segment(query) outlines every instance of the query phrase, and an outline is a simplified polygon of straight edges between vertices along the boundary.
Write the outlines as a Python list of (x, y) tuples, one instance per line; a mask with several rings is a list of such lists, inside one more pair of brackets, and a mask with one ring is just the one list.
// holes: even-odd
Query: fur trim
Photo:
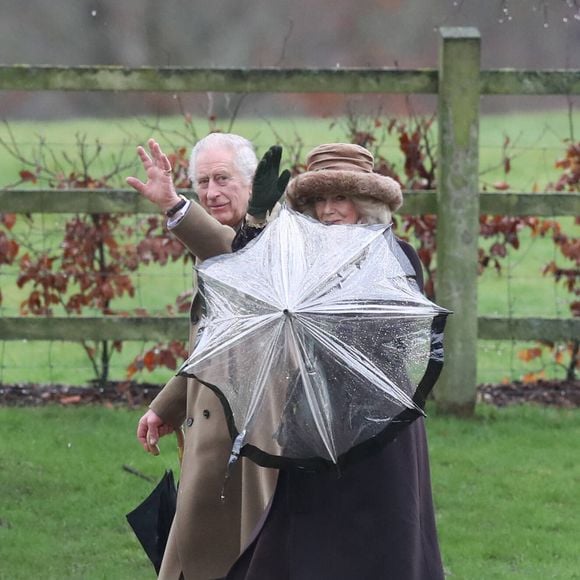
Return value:
[(307, 208), (313, 204), (315, 197), (331, 195), (343, 195), (347, 197), (371, 199), (383, 204), (392, 212), (401, 207), (403, 199), (400, 185), (392, 178), (375, 173), (330, 169), (304, 173), (297, 176), (290, 181), (286, 190), (286, 199), (291, 208), (300, 212), (307, 213)]

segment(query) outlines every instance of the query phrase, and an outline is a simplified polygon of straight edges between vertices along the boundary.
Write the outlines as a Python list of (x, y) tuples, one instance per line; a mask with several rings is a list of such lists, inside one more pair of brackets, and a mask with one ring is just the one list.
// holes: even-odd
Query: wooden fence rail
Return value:
[[(0, 67), (0, 90), (25, 91), (92, 91), (202, 92), (257, 93), (352, 93), (437, 94), (439, 90), (439, 78), (437, 69), (404, 70), (391, 68), (282, 69), (278, 68), (242, 69), (227, 68), (215, 69), (156, 67), (84, 66), (53, 66), (11, 65)], [(480, 71), (477, 83), (481, 95), (533, 95), (580, 94), (580, 78), (576, 70), (529, 70), (498, 69)]]
[[(105, 317), (0, 317), (0, 339), (14, 341), (24, 340), (63, 341), (98, 341), (114, 339), (128, 341), (155, 341), (188, 340), (188, 321), (186, 316), (179, 317), (155, 316), (140, 317), (126, 316), (108, 316)], [(543, 339), (553, 341), (566, 341), (580, 336), (580, 319), (574, 318), (567, 319), (536, 317), (530, 318), (514, 318), (479, 316), (478, 321), (478, 338), (486, 340), (522, 340)]]
[[(34, 214), (89, 213), (108, 213), (147, 214), (158, 213), (157, 207), (132, 190), (125, 189), (111, 190), (93, 190), (14, 189), (0, 191), (0, 212), (7, 213)], [(515, 216), (533, 216), (554, 217), (578, 215), (580, 206), (580, 194), (554, 192), (542, 194), (534, 193), (513, 193), (479, 192), (480, 214), (493, 214)], [(404, 206), (399, 212), (409, 215), (432, 214), (437, 213), (437, 191), (404, 191)], [(196, 197), (190, 190), (179, 190), (186, 196)]]
[[(372, 69), (209, 69), (153, 67), (131, 68), (112, 66), (0, 66), (0, 91), (142, 91), (259, 93), (374, 93), (433, 94), (438, 96), (438, 192), (406, 192), (404, 211), (409, 214), (438, 213), (438, 303), (454, 311), (446, 331), (446, 365), (438, 387), (437, 405), (443, 410), (461, 414), (471, 414), (475, 403), (477, 339), (527, 340), (531, 339), (568, 340), (580, 337), (579, 320), (571, 319), (477, 317), (477, 242), (480, 213), (514, 215), (567, 216), (580, 214), (579, 194), (483, 193), (478, 191), (479, 101), (481, 95), (580, 95), (580, 70), (480, 70), (480, 35), (474, 28), (442, 28), (438, 69), (403, 70), (390, 68)], [(166, 340), (187, 335), (187, 321), (182, 318), (153, 317), (149, 318), (110, 317), (102, 318), (72, 318), (0, 318), (0, 340), (83, 340), (87, 339)], [(156, 209), (131, 191), (59, 191), (39, 190), (0, 191), (0, 212), (35, 213), (150, 213)]]

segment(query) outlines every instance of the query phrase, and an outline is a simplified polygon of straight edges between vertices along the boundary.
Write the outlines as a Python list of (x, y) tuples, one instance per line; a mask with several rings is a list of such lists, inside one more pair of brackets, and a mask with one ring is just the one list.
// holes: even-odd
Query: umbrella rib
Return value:
[(378, 315), (385, 316), (395, 315), (396, 318), (408, 319), (412, 319), (428, 317), (431, 318), (440, 313), (440, 309), (436, 309), (431, 305), (426, 305), (418, 303), (411, 303), (403, 304), (393, 301), (389, 305), (383, 301), (381, 304), (370, 304), (365, 301), (355, 305), (341, 301), (334, 304), (330, 304), (322, 306), (314, 305), (298, 308), (296, 313), (314, 315), (318, 314), (322, 315), (327, 314), (337, 315), (344, 314), (354, 314), (364, 317), (370, 317)]
[[(186, 366), (199, 365), (207, 359), (221, 354), (234, 346), (239, 342), (276, 319), (281, 317), (282, 313), (275, 313), (264, 315), (260, 321), (258, 317), (247, 316), (246, 318), (252, 320), (253, 324), (239, 334), (233, 336), (222, 343), (215, 347), (212, 346), (212, 339), (210, 338), (200, 354), (194, 351), (187, 361), (183, 364), (179, 372), (186, 371)], [(197, 360), (193, 360), (196, 355), (201, 357)], [(223, 335), (218, 338), (222, 339)]]
[(347, 255), (338, 263), (333, 265), (332, 271), (328, 272), (326, 276), (315, 280), (315, 284), (306, 285), (303, 291), (296, 301), (297, 305), (308, 299), (309, 293), (313, 292), (316, 288), (325, 283), (341, 269), (359, 255), (380, 237), (382, 237), (387, 227), (383, 229), (375, 231), (373, 236), (368, 239), (362, 246), (357, 246), (356, 250)]
[[(269, 310), (278, 309), (280, 305), (271, 303), (248, 290), (244, 290), (238, 286), (234, 287), (219, 278), (212, 275), (205, 271), (199, 271), (200, 278), (204, 281), (208, 279), (215, 283), (235, 292), (236, 298), (238, 300), (243, 297), (247, 297), (258, 302), (264, 306)], [(200, 293), (207, 299), (206, 293), (209, 291), (202, 286), (200, 286)], [(215, 288), (211, 288), (213, 292), (219, 295)]]
[[(314, 338), (336, 355), (350, 364), (349, 369), (358, 374), (382, 390), (386, 394), (407, 407), (418, 409), (417, 405), (413, 401), (407, 394), (394, 383), (361, 352), (354, 347), (350, 347), (337, 337), (319, 329), (302, 316), (295, 317), (308, 329)], [(362, 365), (362, 369), (358, 368)]]
[[(306, 398), (311, 409), (318, 409), (319, 405), (314, 393), (315, 390), (309, 377), (308, 369), (304, 365), (304, 359), (309, 357), (305, 346), (302, 341), (298, 339), (298, 335), (294, 326), (294, 321), (291, 319), (291, 331), (290, 335), (295, 350), (302, 353), (302, 357), (298, 357), (298, 363), (301, 377), (303, 381)], [(326, 433), (332, 433), (328, 426), (323, 424), (318, 413), (313, 412), (312, 415), (323, 443), (330, 457), (335, 461), (337, 456), (335, 446)]]
[(259, 401), (262, 397), (266, 384), (268, 376), (267, 369), (272, 366), (271, 363), (272, 354), (277, 344), (277, 340), (280, 335), (284, 325), (280, 323), (276, 334), (270, 342), (267, 351), (263, 357), (257, 374), (256, 383), (256, 387), (249, 402), (247, 414), (244, 428), (246, 428), (257, 409)]

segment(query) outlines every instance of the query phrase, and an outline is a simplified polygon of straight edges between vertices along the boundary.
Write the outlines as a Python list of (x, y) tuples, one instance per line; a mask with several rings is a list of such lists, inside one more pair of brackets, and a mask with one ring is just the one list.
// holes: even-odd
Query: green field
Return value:
[[(570, 119), (566, 110), (540, 113), (481, 117), (480, 162), (482, 188), (505, 179), (514, 191), (542, 190), (559, 175), (553, 163), (564, 155), (564, 139), (570, 135)], [(96, 120), (85, 119), (47, 123), (15, 122), (10, 124), (11, 135), (27, 158), (38, 154), (39, 139), (44, 143), (45, 155), (49, 150), (58, 163), (64, 164), (64, 154), (74, 158), (77, 152), (75, 144), (76, 134), (84, 137), (89, 151), (94, 151), (96, 139), (103, 145), (103, 151), (95, 166), (95, 174), (104, 173), (118, 154), (132, 167), (122, 174), (140, 173), (133, 148), (155, 133), (167, 147), (189, 144), (192, 134), (179, 118), (163, 118), (159, 122), (161, 129), (154, 131), (149, 127), (159, 121), (151, 119)], [(567, 317), (572, 295), (541, 273), (544, 265), (553, 259), (566, 266), (549, 240), (533, 237), (525, 229), (521, 234), (521, 249), (507, 253), (501, 274), (489, 269), (480, 278), (478, 311), (482, 315)], [(4, 342), (0, 344), (0, 382), (65, 382), (82, 383), (92, 378), (92, 371), (81, 347), (72, 343)], [(273, 142), (282, 141), (289, 155), (295, 146), (303, 156), (314, 145), (323, 141), (346, 140), (345, 122), (325, 119), (239, 119), (232, 130), (253, 138), (260, 153)], [(137, 294), (134, 300), (120, 299), (115, 304), (116, 308), (130, 311), (136, 308), (145, 308), (154, 313), (163, 313), (167, 304), (172, 304), (176, 295), (190, 288), (191, 266), (177, 263), (164, 267), (142, 266), (137, 273)], [(523, 364), (516, 355), (525, 345), (517, 343), (480, 341), (478, 381), (495, 382), (517, 378), (526, 372), (539, 370), (544, 363)], [(57, 242), (64, 226), (66, 216), (36, 216), (32, 229), (24, 218), (19, 218), (18, 231), (37, 249)], [(15, 268), (1, 267), (0, 279), (3, 298), (0, 315), (16, 316), (25, 293), (16, 287)], [(148, 344), (125, 343), (123, 352), (113, 358), (112, 379), (124, 379), (127, 363)], [(3, 151), (0, 157), (0, 186), (16, 182), (22, 164)], [(401, 158), (394, 135), (383, 135), (382, 153), (401, 171)], [(503, 141), (507, 135), (511, 138), (512, 171), (506, 176), (501, 165)], [(140, 380), (163, 382), (170, 371), (159, 370), (151, 374), (143, 373)], [(577, 236), (579, 231), (571, 218), (560, 219), (568, 234)], [(198, 120), (195, 131), (199, 136), (207, 133), (208, 121)], [(563, 370), (547, 364), (547, 376), (562, 376)], [(11, 138), (7, 125), (1, 125), (0, 138), (8, 142)], [(297, 146), (298, 135), (303, 145)], [(125, 187), (120, 178), (118, 186)], [(431, 140), (436, 144), (436, 133)], [(577, 113), (573, 121), (580, 120)]]
[[(40, 408), (0, 408), (0, 580), (20, 580), (38, 578), (49, 580), (73, 579), (77, 580), (154, 578), (154, 573), (123, 517), (148, 494), (154, 485), (126, 471), (126, 465), (157, 481), (166, 468), (177, 469), (174, 438), (170, 437), (161, 441), (161, 456), (154, 458), (144, 453), (133, 435), (142, 410), (110, 409), (99, 407), (66, 408), (56, 406)], [(518, 580), (571, 579), (579, 577), (580, 499), (580, 465), (576, 459), (580, 428), (580, 412), (524, 406), (500, 410), (480, 405), (473, 421), (430, 415), (427, 421), (430, 443), (433, 490), (444, 566), (450, 580)]]
[[(193, 129), (185, 126), (182, 117), (167, 117), (159, 119), (147, 118), (108, 119), (74, 119), (66, 121), (42, 122), (19, 121), (0, 126), (0, 139), (10, 141), (9, 126), (15, 140), (27, 156), (37, 149), (41, 140), (59, 160), (63, 152), (74, 158), (77, 149), (75, 145), (77, 136), (82, 137), (90, 150), (98, 141), (103, 147), (102, 161), (94, 167), (106, 169), (113, 155), (123, 154), (123, 159), (130, 161), (134, 156), (134, 148), (154, 135), (165, 146), (191, 146), (195, 140), (194, 134), (200, 137), (209, 132), (209, 122), (204, 119), (194, 119)], [(482, 185), (491, 184), (505, 176), (501, 165), (503, 144), (506, 137), (511, 138), (507, 153), (513, 158), (512, 169), (507, 179), (514, 191), (529, 191), (536, 185), (542, 190), (545, 185), (556, 177), (557, 173), (553, 166), (555, 161), (564, 155), (563, 140), (570, 138), (570, 118), (567, 110), (534, 113), (482, 116), (480, 122), (480, 169)], [(302, 153), (302, 160), (309, 149), (323, 142), (342, 141), (347, 138), (346, 120), (338, 118), (275, 118), (271, 119), (239, 118), (230, 129), (254, 141), (259, 154), (276, 141)], [(401, 158), (395, 133), (388, 134), (386, 126), (374, 129), (374, 118), (361, 116), (360, 129), (372, 131), (380, 144), (380, 152), (401, 171)], [(0, 187), (16, 181), (21, 165), (3, 152), (0, 156)], [(574, 112), (572, 120), (577, 134), (580, 123), (580, 113)], [(221, 130), (227, 130), (231, 123), (226, 119), (216, 125)], [(434, 125), (431, 142), (437, 145), (436, 125)], [(135, 169), (139, 167), (135, 158)], [(401, 121), (408, 122), (404, 116)]]

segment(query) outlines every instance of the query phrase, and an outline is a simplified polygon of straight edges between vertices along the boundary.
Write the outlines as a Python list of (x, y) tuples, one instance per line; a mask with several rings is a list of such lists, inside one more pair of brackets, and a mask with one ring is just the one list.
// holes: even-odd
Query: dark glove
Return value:
[(291, 175), (289, 170), (285, 170), (279, 175), (282, 147), (276, 145), (271, 147), (264, 155), (257, 167), (253, 181), (252, 188), (252, 194), (249, 205), (248, 212), (251, 216), (258, 218), (264, 218), (268, 212), (272, 210), (284, 192), (289, 181)]

